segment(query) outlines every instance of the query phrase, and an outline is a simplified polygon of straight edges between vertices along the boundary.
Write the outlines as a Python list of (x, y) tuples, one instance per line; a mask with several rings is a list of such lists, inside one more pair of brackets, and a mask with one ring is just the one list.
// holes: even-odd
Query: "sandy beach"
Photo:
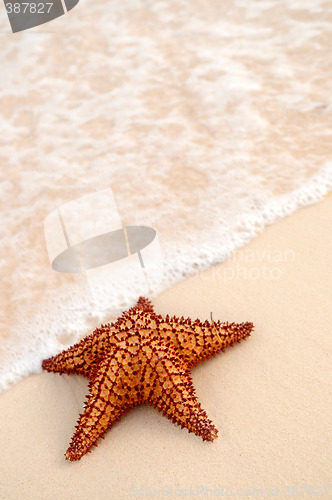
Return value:
[[(1, 416), (0, 500), (92, 500), (142, 498), (332, 498), (331, 453), (332, 196), (331, 75), (331, 2), (321, 0), (278, 2), (263, 0), (229, 2), (176, 0), (145, 2), (97, 0), (81, 0), (71, 11), (53, 21), (12, 34), (5, 5), (0, 2), (1, 65), (0, 84), (0, 183), (2, 252), (0, 256), (0, 391)], [(141, 274), (160, 277), (160, 295), (151, 298), (157, 313), (172, 315), (232, 322), (252, 322), (256, 327), (250, 339), (193, 369), (192, 376), (199, 401), (219, 431), (219, 438), (209, 443), (175, 425), (149, 405), (133, 408), (81, 461), (67, 462), (64, 457), (88, 391), (86, 378), (38, 371), (42, 360), (98, 327), (107, 308), (90, 309), (86, 278), (93, 270), (110, 285), (113, 296), (104, 293), (114, 312), (137, 296), (133, 275), (123, 280), (109, 279), (100, 263), (75, 273), (53, 265), (60, 255), (96, 237), (124, 228), (144, 226), (157, 234), (160, 248), (153, 273), (141, 250), (152, 251), (147, 244), (127, 251), (111, 262), (136, 262)], [(91, 195), (97, 217), (91, 217), (91, 210), (79, 210), (77, 219), (66, 210), (71, 203)], [(101, 211), (101, 191), (108, 189), (114, 197), (108, 213)]]
[(0, 395), (1, 428), (0, 499), (117, 499), (158, 497), (237, 498), (332, 497), (331, 480), (331, 367), (332, 279), (330, 258), (332, 253), (332, 197), (328, 196), (321, 203), (302, 209), (268, 228), (226, 262), (168, 289), (153, 301), (158, 312), (208, 319), (212, 311), (214, 319), (239, 322), (252, 321), (255, 325), (254, 334), (245, 342), (198, 366), (192, 373), (199, 400), (219, 430), (219, 437), (211, 444), (173, 424), (151, 407), (141, 406), (132, 410), (109, 432), (101, 443), (75, 464), (63, 458), (87, 393), (86, 380), (77, 376), (62, 376), (46, 373), (30, 376)]

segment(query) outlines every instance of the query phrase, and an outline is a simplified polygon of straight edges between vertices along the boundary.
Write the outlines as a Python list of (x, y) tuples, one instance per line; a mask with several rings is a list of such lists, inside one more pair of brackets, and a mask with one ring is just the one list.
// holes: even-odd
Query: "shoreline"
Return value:
[[(0, 497), (7, 500), (16, 498), (35, 499), (141, 498), (148, 497), (153, 490), (180, 496), (194, 492), (204, 499), (208, 490), (214, 492), (228, 489), (234, 495), (240, 489), (247, 492), (242, 498), (249, 498), (255, 489), (262, 491), (261, 498), (267, 498), (278, 489), (278, 496), (285, 495), (287, 487), (301, 488), (309, 495), (307, 487), (322, 488), (322, 497), (330, 479), (327, 435), (331, 424), (329, 395), (326, 382), (331, 371), (327, 346), (331, 344), (330, 327), (332, 320), (332, 278), (330, 270), (330, 257), (332, 253), (332, 197), (328, 196), (321, 203), (302, 209), (269, 227), (227, 261), (168, 289), (153, 301), (157, 313), (208, 319), (212, 310), (214, 320), (242, 322), (251, 320), (256, 328), (249, 340), (198, 366), (191, 373), (200, 402), (219, 431), (219, 437), (212, 443), (203, 443), (200, 438), (173, 424), (151, 407), (141, 406), (130, 411), (105, 437), (100, 444), (78, 462), (70, 463), (63, 458), (85, 399), (87, 384), (83, 377), (44, 373), (29, 376), (0, 395), (2, 458), (0, 462)], [(264, 265), (267, 270), (278, 268), (278, 280), (270, 274), (263, 276)], [(277, 251), (281, 258), (278, 262), (269, 257), (268, 248)]]

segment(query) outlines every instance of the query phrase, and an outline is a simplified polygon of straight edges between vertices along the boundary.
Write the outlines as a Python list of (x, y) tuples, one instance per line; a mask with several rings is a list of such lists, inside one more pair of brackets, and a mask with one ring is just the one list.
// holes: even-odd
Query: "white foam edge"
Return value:
[[(332, 162), (327, 162), (322, 168), (301, 187), (286, 195), (283, 195), (270, 202), (255, 213), (256, 218), (244, 232), (241, 224), (241, 239), (237, 238), (231, 238), (231, 243), (224, 254), (229, 256), (236, 250), (242, 247), (256, 236), (265, 226), (270, 225), (284, 217), (292, 214), (297, 210), (321, 201), (332, 188)], [(30, 345), (22, 345), (20, 351), (20, 356), (14, 355), (15, 360), (8, 358), (2, 366), (0, 377), (0, 392), (6, 390), (12, 385), (20, 381), (24, 377), (34, 373), (39, 373), (42, 371), (41, 364), (42, 360), (49, 356), (50, 350), (59, 351), (59, 342), (55, 339), (50, 338), (42, 340), (38, 356)], [(220, 263), (225, 259), (221, 260), (217, 258), (208, 261), (208, 265), (199, 265), (197, 270), (193, 266), (179, 278), (173, 279), (171, 283), (165, 284), (164, 289), (190, 276), (193, 272), (204, 271), (212, 265)], [(15, 352), (14, 346), (9, 344), (5, 350)], [(63, 350), (67, 346), (62, 346)], [(234, 229), (236, 232), (236, 225)]]

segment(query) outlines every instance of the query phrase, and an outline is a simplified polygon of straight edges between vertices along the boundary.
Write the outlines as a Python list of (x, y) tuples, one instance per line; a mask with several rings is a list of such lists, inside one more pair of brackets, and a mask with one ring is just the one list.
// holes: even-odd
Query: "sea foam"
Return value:
[(196, 272), (226, 259), (266, 226), (302, 207), (318, 201), (332, 188), (332, 164), (329, 24), (326, 19), (327, 3), (321, 0), (303, 2), (243, 1), (231, 2), (155, 1), (89, 2), (81, 0), (72, 12), (47, 25), (19, 34), (2, 36), (0, 87), (0, 148), (1, 250), (0, 388), (4, 389), (27, 374), (40, 371), (41, 360), (68, 346), (134, 302), (132, 287), (120, 293), (115, 284), (109, 296), (110, 312), (94, 309), (84, 276), (56, 273), (51, 267), (44, 238), (44, 219), (65, 203), (106, 188), (111, 188), (123, 225), (147, 225), (157, 231), (163, 260), (164, 278), (157, 292)]

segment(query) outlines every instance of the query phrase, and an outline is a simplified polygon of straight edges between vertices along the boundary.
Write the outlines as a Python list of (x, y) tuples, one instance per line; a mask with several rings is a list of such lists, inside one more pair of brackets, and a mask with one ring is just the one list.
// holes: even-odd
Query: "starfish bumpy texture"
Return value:
[(226, 323), (195, 320), (157, 315), (148, 299), (140, 297), (136, 305), (127, 311), (114, 323), (103, 325), (74, 346), (43, 362), (42, 367), (50, 372), (73, 373), (85, 376), (90, 380), (89, 387), (90, 392), (83, 414), (79, 417), (77, 428), (65, 456), (72, 461), (80, 459), (128, 409), (140, 403), (146, 403), (156, 407), (176, 423), (208, 441), (213, 441), (217, 436), (218, 432), (197, 400), (190, 373), (192, 367), (249, 336), (253, 328), (253, 323)]

